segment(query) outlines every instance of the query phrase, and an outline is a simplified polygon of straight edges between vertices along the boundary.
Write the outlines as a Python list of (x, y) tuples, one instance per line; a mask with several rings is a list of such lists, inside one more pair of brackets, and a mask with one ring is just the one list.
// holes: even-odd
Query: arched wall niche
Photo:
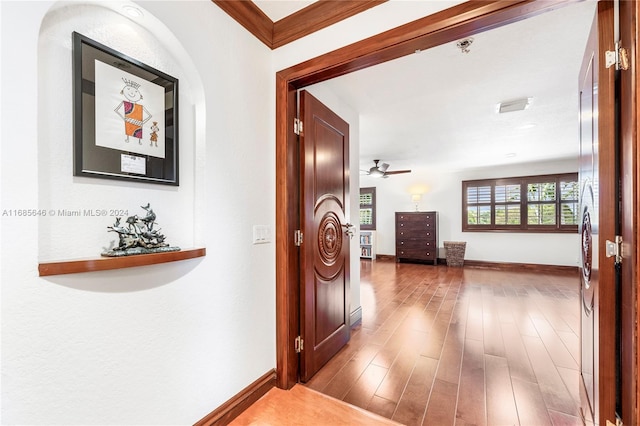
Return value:
[[(202, 80), (188, 53), (167, 26), (138, 4), (131, 2), (54, 2), (41, 22), (38, 43), (38, 98), (37, 102), (38, 150), (38, 208), (48, 213), (38, 219), (39, 261), (60, 260), (96, 256), (116, 241), (115, 233), (107, 234), (107, 227), (115, 222), (115, 217), (92, 217), (83, 212), (99, 209), (128, 211), (130, 215), (143, 213), (140, 206), (150, 203), (156, 213), (170, 244), (182, 247), (204, 246), (204, 241), (199, 241), (205, 205), (204, 192), (206, 129), (204, 120), (206, 108)], [(73, 176), (72, 32), (74, 31), (174, 77), (179, 80), (179, 186), (174, 186)], [(125, 15), (132, 7), (141, 13), (136, 19)], [(79, 216), (68, 217), (62, 213), (67, 212), (79, 212)]]

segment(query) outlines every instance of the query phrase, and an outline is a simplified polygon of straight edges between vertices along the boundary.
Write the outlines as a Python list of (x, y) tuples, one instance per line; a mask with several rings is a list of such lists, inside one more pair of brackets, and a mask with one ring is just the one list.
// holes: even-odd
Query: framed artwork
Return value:
[(73, 36), (73, 97), (74, 119), (74, 175), (155, 183), (178, 186), (178, 80), (166, 74), (75, 32)]

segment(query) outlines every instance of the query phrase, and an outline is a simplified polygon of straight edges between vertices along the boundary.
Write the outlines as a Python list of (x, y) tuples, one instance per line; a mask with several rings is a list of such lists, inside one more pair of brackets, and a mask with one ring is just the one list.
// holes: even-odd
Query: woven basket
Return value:
[(445, 241), (444, 246), (446, 250), (446, 261), (448, 266), (453, 266), (457, 267), (459, 266), (463, 266), (464, 262), (464, 258), (466, 246), (466, 242)]

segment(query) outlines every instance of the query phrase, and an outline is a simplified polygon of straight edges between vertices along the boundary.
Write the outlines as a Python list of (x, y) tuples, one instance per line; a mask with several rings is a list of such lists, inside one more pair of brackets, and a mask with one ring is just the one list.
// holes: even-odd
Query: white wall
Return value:
[[(209, 1), (141, 2), (145, 18), (139, 24), (112, 12), (124, 2), (105, 2), (98, 4), (2, 1), (1, 5), (2, 95), (2, 211), (25, 209), (124, 208), (135, 210), (150, 201), (170, 242), (185, 247), (204, 244), (208, 252), (205, 258), (123, 270), (38, 278), (38, 261), (98, 256), (114, 237), (105, 232), (112, 219), (48, 217), (44, 219), (1, 217), (2, 339), (2, 424), (192, 424), (275, 366), (275, 244), (252, 245), (252, 224), (275, 225), (274, 92), (270, 51)], [(180, 78), (180, 156), (181, 186), (176, 187), (72, 177), (71, 90), (71, 33), (75, 30)]]
[[(123, 270), (38, 278), (37, 261), (96, 256), (111, 240), (104, 222), (92, 219), (0, 217), (2, 353), (1, 424), (192, 424), (275, 366), (275, 244), (251, 245), (252, 225), (275, 225), (275, 71), (279, 70), (459, 2), (389, 2), (272, 52), (208, 0), (180, 1), (139, 1), (145, 19), (134, 23), (98, 6), (119, 10), (124, 1), (89, 2), (0, 1), (1, 100), (1, 212), (21, 209), (134, 208), (151, 201), (170, 242), (184, 246), (205, 244), (208, 254), (205, 258)], [(77, 30), (176, 75), (181, 83), (180, 150), (181, 184), (179, 188), (71, 177), (71, 30)]]
[(444, 257), (443, 241), (467, 241), (465, 259), (483, 261), (525, 263), (570, 266), (577, 266), (579, 258), (579, 234), (573, 234), (474, 232), (462, 232), (462, 180), (577, 172), (577, 160), (558, 161), (534, 164), (518, 164), (509, 166), (444, 173), (432, 173), (421, 171), (393, 176), (387, 179), (378, 179), (367, 176), (361, 176), (361, 187), (375, 186), (377, 200), (377, 254), (395, 255), (395, 211), (415, 211), (415, 205), (411, 200), (411, 193), (426, 191), (418, 207), (420, 211), (438, 211), (439, 223), (439, 256)]

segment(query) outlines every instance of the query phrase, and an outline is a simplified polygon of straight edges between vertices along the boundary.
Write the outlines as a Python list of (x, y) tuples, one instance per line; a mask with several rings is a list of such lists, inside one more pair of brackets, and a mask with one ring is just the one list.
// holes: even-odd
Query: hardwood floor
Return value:
[(579, 356), (579, 276), (568, 273), (509, 272), (465, 267), (461, 268), (362, 260), (361, 265), (361, 297), (363, 316), (362, 323), (354, 327), (350, 343), (330, 361), (305, 386), (406, 425), (580, 425), (578, 410)]
[(401, 426), (398, 423), (359, 408), (351, 406), (300, 385), (296, 385), (289, 391), (273, 388), (235, 419), (228, 424), (232, 426), (257, 425), (271, 425), (275, 426), (290, 425), (353, 425), (382, 426)]

